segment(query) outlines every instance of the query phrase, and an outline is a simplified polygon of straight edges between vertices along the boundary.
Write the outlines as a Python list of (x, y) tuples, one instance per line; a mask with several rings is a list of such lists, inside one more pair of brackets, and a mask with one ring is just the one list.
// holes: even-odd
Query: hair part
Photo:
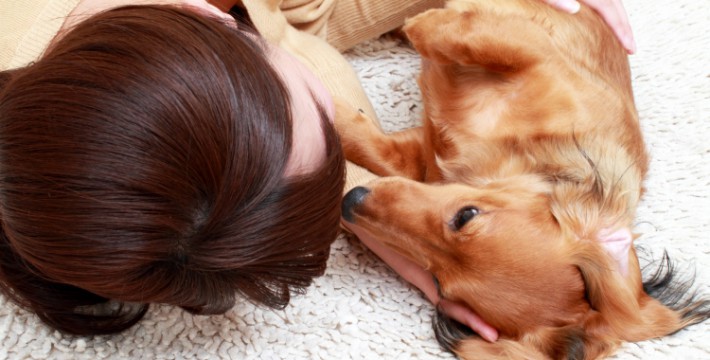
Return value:
[[(58, 40), (37, 62), (25, 68), (0, 73), (0, 249), (0, 290), (53, 327), (72, 334), (99, 334), (121, 331), (139, 321), (151, 303), (169, 303), (199, 314), (223, 313), (233, 306), (237, 292), (258, 303), (277, 308), (287, 305), (292, 292), (301, 292), (324, 271), (330, 245), (338, 234), (345, 162), (334, 127), (322, 114), (327, 153), (324, 164), (312, 173), (285, 178), (284, 173), (292, 146), (292, 126), (288, 91), (264, 54), (263, 46), (251, 35), (195, 13), (171, 6), (130, 6), (105, 11), (78, 24)], [(81, 310), (112, 301), (120, 305), (99, 314)]]

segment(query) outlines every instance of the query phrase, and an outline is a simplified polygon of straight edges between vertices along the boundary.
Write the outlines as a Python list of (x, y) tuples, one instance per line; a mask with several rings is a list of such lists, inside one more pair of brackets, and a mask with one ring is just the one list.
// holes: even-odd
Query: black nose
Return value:
[(354, 224), (353, 210), (359, 205), (363, 202), (366, 197), (370, 192), (370, 190), (362, 186), (358, 186), (349, 191), (344, 197), (341, 204), (342, 208), (342, 217), (347, 221)]

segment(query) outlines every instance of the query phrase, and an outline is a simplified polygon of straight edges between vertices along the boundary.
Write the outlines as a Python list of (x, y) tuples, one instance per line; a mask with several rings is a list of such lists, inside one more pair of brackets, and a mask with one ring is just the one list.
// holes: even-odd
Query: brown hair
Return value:
[[(141, 319), (150, 303), (168, 303), (201, 314), (223, 313), (233, 306), (236, 292), (270, 307), (285, 307), (292, 291), (301, 291), (324, 272), (330, 245), (339, 231), (340, 201), (344, 184), (344, 158), (332, 124), (322, 115), (328, 155), (323, 165), (311, 174), (283, 177), (291, 149), (291, 117), (288, 93), (276, 72), (270, 66), (257, 39), (243, 32), (184, 9), (158, 6), (111, 9), (82, 22), (57, 41), (40, 60), (29, 66), (0, 75), (0, 290), (56, 329), (75, 334), (96, 334), (122, 331)], [(111, 301), (121, 306), (96, 306)]]

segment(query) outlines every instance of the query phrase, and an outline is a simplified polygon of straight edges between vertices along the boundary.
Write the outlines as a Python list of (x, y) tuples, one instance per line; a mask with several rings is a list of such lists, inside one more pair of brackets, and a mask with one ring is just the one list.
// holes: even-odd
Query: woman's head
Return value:
[[(55, 327), (68, 332), (86, 334), (120, 331), (140, 319), (149, 303), (169, 303), (201, 314), (222, 313), (233, 306), (235, 293), (241, 293), (259, 303), (275, 307), (286, 306), (291, 291), (305, 289), (313, 277), (323, 273), (331, 242), (338, 232), (340, 198), (344, 181), (344, 160), (325, 105), (317, 107), (316, 132), (322, 135), (321, 156), (289, 166), (307, 145), (293, 129), (305, 121), (291, 115), (298, 113), (293, 87), (270, 66), (273, 62), (255, 36), (192, 12), (168, 7), (127, 7), (109, 11), (86, 20), (68, 32), (35, 64), (0, 75), (0, 218), (3, 230), (0, 234), (0, 284), (5, 293)], [(123, 307), (96, 315), (83, 309), (109, 300), (147, 305)]]

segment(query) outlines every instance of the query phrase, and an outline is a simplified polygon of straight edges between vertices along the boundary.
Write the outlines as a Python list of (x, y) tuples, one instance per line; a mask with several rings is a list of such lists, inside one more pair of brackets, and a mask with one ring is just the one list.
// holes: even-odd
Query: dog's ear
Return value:
[(585, 322), (584, 326), (587, 333), (602, 333), (609, 334), (610, 338), (634, 342), (667, 335), (687, 325), (682, 318), (682, 314), (664, 305), (647, 295), (642, 288), (639, 280), (630, 279), (633, 275), (624, 275), (618, 270), (616, 262), (599, 244), (592, 241), (580, 241), (579, 250), (574, 256), (575, 262), (581, 273), (584, 280), (587, 298), (592, 309)]
[(486, 342), (470, 329), (450, 318), (437, 309), (437, 315), (434, 321), (434, 327), (436, 338), (442, 348), (464, 359), (536, 359), (561, 358), (577, 360), (583, 360), (586, 354), (591, 353), (587, 348), (586, 335), (581, 327), (543, 328), (533, 334), (527, 334), (522, 342), (508, 339), (500, 339), (495, 343)]
[(610, 342), (606, 339), (593, 339), (580, 325), (573, 325), (561, 327), (543, 327), (532, 333), (526, 333), (521, 340), (500, 339), (494, 343), (486, 342), (465, 326), (449, 318), (445, 314), (438, 312), (434, 322), (434, 327), (437, 340), (443, 349), (455, 354), (464, 359), (558, 359), (581, 360), (588, 358), (596, 358), (610, 352), (614, 347), (614, 342)]
[(537, 24), (520, 16), (504, 16), (489, 12), (483, 13), (474, 10), (462, 11), (451, 9), (432, 9), (409, 19), (403, 29), (415, 48), (423, 57), (440, 64), (479, 65), (491, 71), (500, 72), (516, 72), (530, 67), (545, 60), (554, 49), (549, 35)]
[(456, 355), (459, 359), (474, 360), (517, 359), (547, 359), (543, 354), (536, 351), (534, 346), (526, 347), (518, 342), (507, 339), (499, 339), (494, 343), (487, 342), (480, 337), (468, 327), (450, 318), (438, 309), (433, 324), (436, 338), (441, 348)]
[(469, 338), (462, 341), (455, 350), (454, 352), (459, 358), (469, 360), (492, 360), (519, 359), (544, 360), (551, 358), (538, 350), (536, 346), (508, 339), (500, 339), (493, 343), (488, 342), (480, 338)]

